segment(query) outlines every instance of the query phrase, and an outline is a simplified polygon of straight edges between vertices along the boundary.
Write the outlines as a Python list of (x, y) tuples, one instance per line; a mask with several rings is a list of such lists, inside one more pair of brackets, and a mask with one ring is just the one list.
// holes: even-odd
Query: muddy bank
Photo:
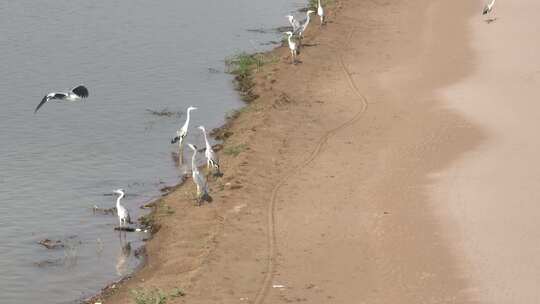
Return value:
[(468, 75), (473, 57), (470, 52), (467, 23), (477, 6), (464, 0), (444, 8), (441, 1), (358, 1), (342, 0), (328, 8), (328, 24), (322, 28), (315, 22), (306, 35), (299, 64), (291, 66), (287, 48), (278, 48), (269, 54), (279, 60), (259, 67), (248, 89), (255, 98), (230, 121), (221, 156), (224, 177), (209, 181), (214, 202), (197, 208), (193, 199), (194, 188), (190, 182), (165, 196), (158, 204), (155, 219), (161, 229), (147, 245), (149, 255), (147, 266), (105, 299), (103, 303), (130, 303), (132, 290), (144, 291), (158, 288), (166, 294), (179, 288), (185, 294), (181, 297), (170, 297), (170, 303), (273, 303), (297, 301), (316, 303), (355, 303), (360, 300), (377, 303), (472, 303), (467, 277), (461, 267), (461, 253), (453, 245), (452, 224), (444, 214), (438, 214), (429, 199), (425, 188), (432, 182), (432, 176), (478, 145), (484, 138), (483, 132), (460, 114), (444, 106), (444, 99), (436, 92)]

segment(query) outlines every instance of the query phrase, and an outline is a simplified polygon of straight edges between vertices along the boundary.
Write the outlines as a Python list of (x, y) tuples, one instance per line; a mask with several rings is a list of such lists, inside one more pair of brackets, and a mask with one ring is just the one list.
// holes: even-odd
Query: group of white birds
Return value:
[[(291, 60), (294, 65), (297, 61), (298, 51), (301, 46), (301, 42), (305, 31), (310, 23), (311, 14), (316, 12), (312, 10), (308, 10), (306, 13), (306, 19), (301, 22), (292, 15), (287, 15), (286, 17), (291, 25), (292, 27), (292, 31), (288, 31), (284, 33), (287, 37), (288, 44), (291, 54)], [(321, 4), (321, 0), (318, 0), (317, 14), (320, 19), (320, 24), (321, 26), (325, 24), (325, 19), (324, 10)]]
[[(312, 10), (308, 10), (306, 14), (306, 19), (301, 22), (296, 19), (293, 15), (286, 16), (292, 27), (292, 31), (285, 32), (288, 37), (288, 42), (292, 58), (292, 63), (295, 64), (301, 40), (310, 22), (311, 14), (316, 12)], [(196, 187), (196, 195), (199, 206), (204, 201), (211, 201), (207, 180), (207, 176), (201, 173), (197, 165), (197, 155), (199, 151), (196, 145), (188, 143), (189, 148), (193, 151), (191, 165), (192, 179)], [(44, 96), (33, 112), (35, 113), (46, 103), (51, 100), (74, 102), (80, 101), (89, 96), (88, 89), (83, 85), (79, 85), (66, 92), (52, 92)], [(198, 126), (204, 137), (205, 144), (204, 153), (207, 165), (207, 175), (209, 175), (214, 171), (214, 176), (221, 176), (221, 174), (218, 156), (213, 149), (208, 139), (204, 126)], [(176, 135), (171, 141), (172, 144), (178, 143), (179, 151), (179, 158), (182, 163), (183, 157), (184, 141), (188, 133), (190, 120), (192, 111), (197, 110), (197, 107), (191, 106), (187, 108), (185, 121), (181, 128), (177, 131)], [(120, 228), (126, 227), (131, 221), (130, 215), (128, 209), (121, 204), (121, 200), (125, 197), (126, 193), (123, 189), (117, 189), (112, 192), (118, 195), (116, 202), (116, 207)], [(318, 4), (317, 13), (320, 18), (321, 27), (325, 22), (324, 10), (321, 4), (321, 0), (318, 0)], [(292, 38), (296, 35), (296, 39)]]
[[(196, 198), (199, 205), (201, 205), (203, 201), (211, 201), (208, 188), (207, 177), (199, 171), (197, 163), (197, 156), (199, 149), (195, 145), (188, 143), (189, 148), (193, 151), (191, 165), (192, 179), (196, 187)], [(215, 176), (221, 176), (221, 174), (218, 156), (213, 149), (210, 143), (204, 126), (199, 126), (198, 129), (202, 131), (205, 143), (204, 153), (207, 165), (207, 173), (211, 174), (213, 170)], [(172, 144), (178, 143), (179, 149), (179, 157), (181, 161), (183, 157), (183, 143), (188, 133), (190, 120), (192, 111), (197, 109), (197, 107), (191, 106), (187, 108), (186, 120), (181, 128), (177, 131), (176, 135), (171, 141)], [(118, 194), (116, 205), (117, 213), (119, 221), (119, 225), (121, 228), (131, 223), (129, 211), (119, 202), (125, 195), (124, 189), (118, 189), (113, 191), (113, 193)]]
[[(187, 145), (193, 150), (192, 161), (192, 177), (197, 189), (197, 200), (200, 204), (204, 201), (212, 201), (209, 194), (206, 176), (201, 173), (198, 168), (196, 158), (199, 151), (197, 147), (191, 143)], [(74, 102), (79, 101), (89, 96), (88, 89), (83, 85), (79, 85), (66, 92), (52, 92), (44, 96), (34, 111), (35, 114), (44, 104), (50, 100)], [(202, 132), (205, 143), (204, 154), (206, 158), (207, 168), (208, 175), (214, 171), (214, 176), (221, 176), (218, 156), (213, 149), (210, 143), (204, 125), (197, 128)], [(121, 200), (125, 197), (126, 193), (123, 189), (117, 189), (112, 192), (118, 195), (116, 202), (116, 207), (120, 229), (131, 223), (130, 214), (126, 207), (121, 204)], [(171, 143), (178, 143), (179, 147), (179, 157), (181, 161), (183, 157), (183, 143), (188, 133), (191, 111), (198, 109), (190, 105), (186, 111), (187, 115), (185, 122), (177, 132)]]
[[(204, 201), (212, 201), (208, 191), (208, 186), (206, 176), (201, 173), (198, 168), (196, 158), (199, 151), (197, 146), (188, 143), (189, 148), (193, 151), (191, 167), (193, 183), (195, 183), (197, 191), (197, 199), (200, 205)], [(208, 139), (207, 133), (204, 126), (199, 126), (198, 129), (202, 131), (205, 143), (204, 154), (206, 159), (208, 176), (213, 170), (215, 176), (220, 176), (221, 174), (218, 156), (213, 149)], [(191, 114), (191, 111), (198, 109), (191, 105), (186, 111), (187, 115), (185, 122), (177, 132), (175, 137), (171, 141), (172, 144), (178, 143), (179, 151), (179, 159), (182, 160), (184, 147), (183, 146), (184, 141), (188, 133)]]
[[(291, 53), (292, 63), (295, 64), (302, 38), (310, 22), (310, 15), (316, 12), (309, 9), (306, 13), (306, 19), (301, 22), (296, 19), (293, 15), (287, 15), (288, 20), (292, 27), (292, 31), (288, 31), (283, 34), (287, 35), (289, 48)], [(205, 175), (200, 172), (197, 163), (197, 155), (199, 151), (197, 146), (188, 143), (189, 148), (193, 151), (191, 164), (192, 178), (197, 190), (197, 200), (200, 204), (205, 200), (210, 201), (207, 179)], [(83, 85), (79, 85), (67, 92), (53, 92), (45, 95), (34, 111), (35, 114), (44, 104), (50, 100), (70, 101), (71, 102), (79, 101), (89, 96), (88, 89)], [(218, 155), (214, 151), (208, 139), (204, 126), (198, 126), (204, 136), (205, 146), (204, 153), (207, 165), (207, 173), (211, 174), (213, 169), (217, 176), (221, 175)], [(183, 143), (188, 133), (190, 120), (191, 111), (198, 109), (191, 105), (186, 111), (187, 115), (185, 122), (177, 132), (175, 137), (171, 141), (172, 144), (178, 143), (179, 149), (179, 159), (183, 160)], [(121, 203), (121, 199), (126, 196), (124, 189), (117, 189), (112, 192), (118, 194), (116, 205), (117, 213), (120, 227), (124, 227), (131, 222), (130, 215), (127, 209)], [(321, 4), (321, 0), (318, 0), (317, 14), (320, 18), (320, 26), (324, 25), (325, 21), (324, 9)], [(483, 15), (489, 14), (493, 8), (495, 0), (489, 0), (485, 5), (482, 12)], [(296, 39), (292, 38), (296, 35)]]

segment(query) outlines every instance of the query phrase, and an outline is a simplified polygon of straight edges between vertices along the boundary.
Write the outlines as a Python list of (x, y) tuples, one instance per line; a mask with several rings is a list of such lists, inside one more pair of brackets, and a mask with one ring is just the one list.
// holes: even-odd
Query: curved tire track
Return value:
[[(264, 281), (255, 297), (254, 304), (260, 304), (264, 303), (271, 285), (276, 265), (276, 256), (277, 248), (276, 243), (277, 239), (276, 236), (275, 213), (277, 197), (280, 189), (284, 186), (291, 176), (298, 172), (296, 170), (290, 170), (276, 185), (272, 190), (270, 202), (268, 206), (267, 233), (268, 237), (267, 241), (268, 253), (267, 268)], [(362, 103), (362, 107), (352, 118), (328, 131), (321, 137), (307, 159), (299, 166), (296, 166), (296, 169), (305, 167), (314, 161), (320, 154), (328, 139), (339, 131), (357, 122), (360, 118), (368, 109), (368, 100), (360, 91), (355, 84), (351, 74), (345, 66), (342, 53), (338, 57), (341, 70), (344, 72), (351, 90), (355, 93)], [(348, 36), (346, 44), (350, 45), (351, 39), (355, 29), (353, 27)]]

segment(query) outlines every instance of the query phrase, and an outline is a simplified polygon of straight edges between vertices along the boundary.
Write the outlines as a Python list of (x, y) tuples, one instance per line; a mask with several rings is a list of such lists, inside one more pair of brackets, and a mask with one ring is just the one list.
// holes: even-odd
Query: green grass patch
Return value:
[(131, 294), (136, 304), (166, 304), (167, 300), (167, 295), (161, 290), (156, 288), (154, 289), (149, 290), (143, 289), (135, 290), (131, 290)]
[(143, 289), (143, 288), (136, 290), (130, 290), (132, 297), (136, 304), (166, 304), (169, 298), (173, 298), (182, 297), (186, 295), (184, 291), (180, 288), (176, 287), (168, 293), (165, 292), (160, 289), (156, 288), (150, 289)]
[(264, 55), (260, 53), (250, 54), (243, 52), (226, 59), (226, 64), (228, 69), (228, 73), (241, 76), (249, 76), (253, 70), (259, 70), (263, 66), (269, 63), (276, 62), (278, 59), (273, 56)]

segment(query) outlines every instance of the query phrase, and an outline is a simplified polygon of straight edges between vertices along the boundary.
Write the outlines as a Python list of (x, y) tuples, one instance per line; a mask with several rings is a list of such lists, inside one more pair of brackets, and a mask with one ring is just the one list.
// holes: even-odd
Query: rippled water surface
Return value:
[[(0, 3), (0, 143), (0, 303), (68, 303), (93, 294), (106, 284), (133, 270), (138, 263), (133, 253), (145, 235), (132, 233), (123, 241), (113, 229), (117, 222), (115, 215), (93, 215), (92, 206), (111, 207), (115, 204), (110, 191), (123, 187), (129, 195), (122, 202), (136, 214), (141, 204), (158, 195), (160, 187), (179, 181), (180, 170), (175, 167), (171, 154), (175, 149), (169, 142), (185, 116), (158, 117), (146, 110), (167, 110), (182, 113), (188, 105), (196, 105), (200, 109), (192, 113), (192, 127), (203, 123), (209, 129), (222, 124), (225, 113), (242, 105), (232, 87), (230, 76), (224, 73), (223, 58), (239, 52), (269, 49), (265, 42), (280, 39), (280, 35), (270, 29), (286, 25), (285, 15), (303, 5), (303, 0), (276, 0), (198, 1), (168, 0), (156, 1), (6, 0)], [(81, 83), (89, 88), (90, 96), (84, 103), (72, 104), (49, 102), (34, 116), (33, 109), (48, 91), (67, 89)], [(62, 240), (66, 247), (49, 251), (36, 243), (45, 238)], [(203, 143), (197, 129), (189, 134), (189, 141)]]

